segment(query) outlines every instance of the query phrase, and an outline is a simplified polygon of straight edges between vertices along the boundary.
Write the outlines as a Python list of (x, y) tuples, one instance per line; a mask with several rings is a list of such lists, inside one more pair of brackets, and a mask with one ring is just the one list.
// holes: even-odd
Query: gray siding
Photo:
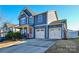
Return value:
[[(46, 14), (48, 13), (42, 13), (44, 14), (39, 14), (35, 16), (34, 17), (34, 21), (35, 25), (47, 24), (47, 15)], [(43, 16), (42, 17), (42, 19), (38, 19), (39, 15)]]

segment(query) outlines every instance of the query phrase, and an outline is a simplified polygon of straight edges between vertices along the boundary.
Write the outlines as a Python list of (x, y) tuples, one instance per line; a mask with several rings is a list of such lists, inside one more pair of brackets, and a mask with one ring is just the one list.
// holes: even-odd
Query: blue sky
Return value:
[(72, 5), (1, 5), (0, 8), (0, 16), (4, 17), (6, 19), (10, 22), (14, 24), (18, 24), (19, 23), (18, 20), (18, 16), (21, 10), (26, 7), (30, 8), (32, 11), (37, 12), (42, 12), (52, 10), (56, 10), (57, 11), (58, 19), (60, 20), (64, 19), (68, 19), (67, 20), (68, 29), (77, 30), (79, 30), (79, 23), (78, 25), (79, 21), (79, 6), (75, 5), (76, 6)]

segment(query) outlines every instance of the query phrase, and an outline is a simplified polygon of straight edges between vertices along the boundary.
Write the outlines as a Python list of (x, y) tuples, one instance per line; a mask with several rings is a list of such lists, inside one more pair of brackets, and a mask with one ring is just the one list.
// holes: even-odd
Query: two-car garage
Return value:
[[(62, 28), (60, 27), (48, 27), (48, 31), (47, 28), (44, 27), (40, 28), (42, 27), (38, 28), (35, 28), (35, 38), (38, 39), (62, 39), (62, 35), (61, 37), (62, 33)], [(46, 32), (47, 29), (48, 35)], [(47, 36), (47, 37), (46, 38), (46, 36)]]

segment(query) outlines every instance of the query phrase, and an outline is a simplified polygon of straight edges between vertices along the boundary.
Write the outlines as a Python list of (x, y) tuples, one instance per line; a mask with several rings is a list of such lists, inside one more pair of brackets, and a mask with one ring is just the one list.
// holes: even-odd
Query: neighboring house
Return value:
[(0, 33), (0, 37), (4, 37), (3, 30), (1, 28)]
[(15, 27), (17, 26), (13, 24), (4, 24), (3, 28), (0, 30), (0, 37), (5, 37), (5, 35), (10, 31), (17, 32), (21, 31)]
[(78, 38), (79, 36), (79, 31), (71, 30), (68, 29), (67, 32), (67, 38)]
[(19, 32), (20, 31), (16, 26), (18, 25), (12, 24), (6, 24), (5, 28), (4, 26), (4, 31), (9, 32), (10, 31), (15, 32)]
[(54, 12), (53, 10), (40, 13), (36, 13), (27, 8), (23, 9), (20, 13), (19, 18), (19, 24), (18, 28), (22, 29), (19, 31), (25, 36), (27, 36), (24, 38), (29, 38), (44, 39), (62, 39), (66, 38), (66, 34), (67, 28), (66, 20), (58, 20), (57, 14), (55, 10)]

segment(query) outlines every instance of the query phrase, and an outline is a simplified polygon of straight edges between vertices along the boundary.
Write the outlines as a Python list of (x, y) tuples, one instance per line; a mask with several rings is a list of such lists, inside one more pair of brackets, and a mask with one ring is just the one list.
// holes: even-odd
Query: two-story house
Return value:
[(20, 31), (23, 35), (24, 37), (28, 38), (43, 39), (61, 39), (66, 38), (66, 34), (67, 28), (66, 20), (58, 20), (58, 17), (56, 11), (53, 11), (53, 10), (40, 13), (36, 13), (27, 8), (23, 9), (20, 13), (19, 18), (19, 27), (18, 28), (22, 29)]

